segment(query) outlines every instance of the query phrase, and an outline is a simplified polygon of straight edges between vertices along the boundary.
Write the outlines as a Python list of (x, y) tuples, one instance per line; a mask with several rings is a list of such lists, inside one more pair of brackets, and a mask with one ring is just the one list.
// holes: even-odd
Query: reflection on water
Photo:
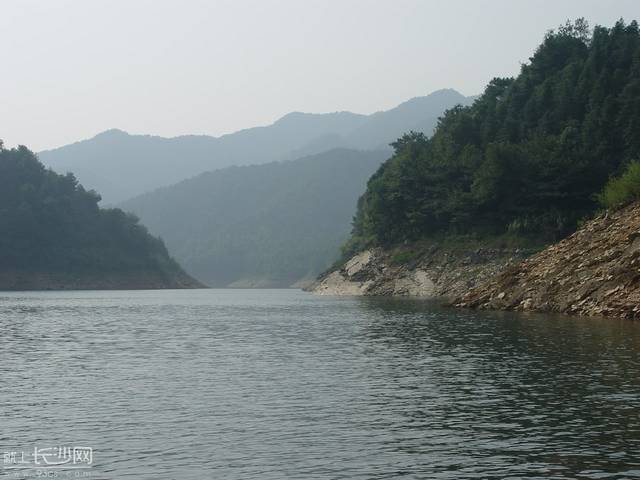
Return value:
[(93, 478), (261, 478), (627, 478), (640, 477), (640, 324), (625, 321), (451, 310), (420, 300), (318, 297), (295, 291), (209, 291), (18, 293), (0, 296), (0, 360), (4, 369), (0, 397), (0, 447), (3, 451), (61, 444), (91, 445), (94, 449)]

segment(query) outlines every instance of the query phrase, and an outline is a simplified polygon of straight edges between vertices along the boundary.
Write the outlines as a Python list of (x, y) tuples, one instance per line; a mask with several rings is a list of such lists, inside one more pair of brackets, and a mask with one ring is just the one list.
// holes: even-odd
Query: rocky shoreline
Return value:
[(444, 244), (432, 246), (410, 260), (402, 260), (402, 253), (373, 249), (359, 253), (339, 268), (323, 274), (308, 290), (321, 295), (400, 295), (448, 298), (451, 305), (464, 308), (551, 312), (592, 316), (609, 316), (634, 319), (640, 319), (640, 202), (619, 210), (604, 214), (588, 222), (571, 236), (539, 252), (514, 249), (451, 249)]
[(366, 295), (373, 296), (396, 295), (432, 297), (456, 297), (494, 276), (508, 266), (517, 263), (531, 253), (520, 249), (466, 248), (452, 248), (435, 243), (425, 248), (408, 261), (403, 258), (409, 251), (401, 251), (388, 252), (381, 249), (367, 250), (356, 255), (340, 268), (326, 273), (319, 278), (308, 290), (319, 295)]
[(459, 296), (453, 303), (457, 306), (470, 308), (554, 312), (592, 316), (596, 315), (640, 319), (640, 202), (620, 210), (602, 215), (588, 222), (573, 235), (518, 264), (506, 269), (498, 275)]

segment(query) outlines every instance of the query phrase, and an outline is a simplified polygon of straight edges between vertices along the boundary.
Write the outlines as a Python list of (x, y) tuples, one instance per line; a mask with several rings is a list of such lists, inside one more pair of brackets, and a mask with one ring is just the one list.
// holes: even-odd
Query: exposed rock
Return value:
[[(435, 297), (451, 297), (459, 295), (481, 282), (494, 275), (506, 266), (516, 263), (528, 254), (522, 250), (477, 248), (455, 249), (437, 244), (419, 247), (419, 253), (409, 259), (401, 262), (393, 259), (398, 250), (392, 252), (379, 249), (367, 250), (354, 256), (339, 269), (331, 271), (320, 277), (316, 283), (308, 289), (312, 292), (323, 295), (393, 295)], [(412, 252), (404, 248), (398, 252)]]
[(507, 269), (496, 277), (459, 296), (454, 302), (456, 306), (489, 309), (549, 311), (583, 315), (601, 315), (640, 319), (640, 202), (621, 210), (603, 215), (587, 223), (574, 234), (517, 265)]
[(340, 271), (332, 272), (317, 284), (311, 287), (312, 292), (322, 295), (365, 295), (372, 281), (359, 281), (350, 279)]
[(357, 280), (359, 273), (367, 274), (366, 270), (372, 263), (374, 256), (372, 252), (368, 250), (361, 253), (355, 256), (346, 263), (344, 269), (346, 276), (352, 279)]

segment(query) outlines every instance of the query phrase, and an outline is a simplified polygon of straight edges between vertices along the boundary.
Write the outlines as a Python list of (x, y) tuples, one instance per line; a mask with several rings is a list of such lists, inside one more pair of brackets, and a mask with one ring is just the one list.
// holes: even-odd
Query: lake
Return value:
[[(45, 474), (62, 478), (123, 479), (323, 479), (640, 478), (640, 323), (620, 320), (452, 310), (424, 300), (377, 298), (321, 297), (294, 290), (187, 290), (175, 291), (0, 292), (0, 356), (2, 371), (0, 398), (0, 442), (5, 477), (27, 478)], [(91, 448), (91, 457), (79, 458), (77, 470), (33, 467), (34, 447), (50, 455), (64, 447)]]

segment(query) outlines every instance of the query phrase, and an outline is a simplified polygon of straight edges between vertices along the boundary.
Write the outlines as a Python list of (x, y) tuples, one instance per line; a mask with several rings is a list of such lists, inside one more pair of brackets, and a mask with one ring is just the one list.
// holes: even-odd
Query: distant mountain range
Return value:
[(423, 97), (416, 97), (390, 110), (367, 115), (344, 112), (313, 114), (296, 112), (288, 114), (269, 126), (250, 128), (219, 137), (203, 136), (184, 136), (169, 138), (146, 135), (132, 135), (116, 129), (106, 131), (90, 139), (39, 153), (40, 161), (60, 173), (73, 172), (83, 185), (100, 193), (104, 204), (114, 204), (148, 191), (175, 183), (204, 172), (234, 165), (259, 164), (311, 155), (335, 148), (381, 149), (410, 129), (430, 134), (444, 110), (458, 104), (472, 103), (473, 97), (466, 97), (451, 89), (443, 89)]
[(98, 191), (103, 196), (103, 204), (115, 204), (136, 214), (152, 233), (163, 237), (169, 251), (191, 275), (211, 286), (262, 287), (284, 287), (312, 279), (338, 257), (339, 247), (348, 237), (357, 199), (364, 192), (367, 180), (391, 153), (389, 144), (410, 130), (431, 134), (444, 111), (458, 104), (470, 104), (474, 100), (448, 88), (407, 101), (390, 110), (367, 115), (344, 112), (321, 114), (289, 113), (270, 126), (251, 128), (217, 138), (206, 136), (186, 136), (171, 138), (128, 134), (119, 130), (110, 130), (90, 139), (39, 154), (41, 161), (59, 172), (72, 171), (86, 188)]
[(311, 280), (335, 260), (341, 244), (348, 236), (357, 198), (364, 191), (367, 180), (389, 154), (385, 151), (362, 151), (336, 149), (294, 161), (275, 162), (253, 166), (231, 167), (203, 174), (172, 186), (139, 196), (120, 205), (125, 210), (135, 213), (153, 233), (162, 237), (170, 251), (188, 272), (210, 286), (223, 287), (286, 287), (306, 279)]

